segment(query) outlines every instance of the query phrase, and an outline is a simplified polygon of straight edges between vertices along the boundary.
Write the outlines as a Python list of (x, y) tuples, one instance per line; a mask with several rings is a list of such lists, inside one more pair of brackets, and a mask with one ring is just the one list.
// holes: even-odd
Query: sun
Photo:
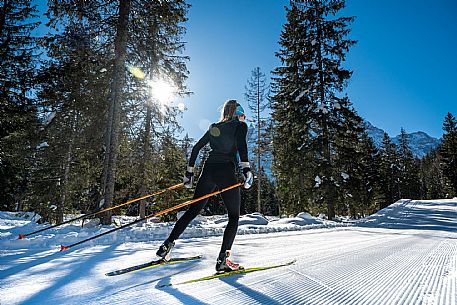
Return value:
[(165, 105), (169, 104), (174, 98), (176, 94), (176, 87), (171, 82), (161, 79), (155, 79), (157, 80), (152, 80), (148, 81), (148, 85), (150, 86), (152, 96), (157, 100), (160, 104)]

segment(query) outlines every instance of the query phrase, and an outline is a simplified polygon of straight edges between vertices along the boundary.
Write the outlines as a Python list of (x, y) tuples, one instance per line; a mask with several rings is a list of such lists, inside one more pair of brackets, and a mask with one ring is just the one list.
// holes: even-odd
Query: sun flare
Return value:
[(155, 100), (156, 99), (160, 103), (164, 105), (168, 104), (172, 101), (175, 96), (176, 92), (176, 90), (175, 86), (171, 83), (162, 79), (155, 79), (157, 80), (152, 80), (148, 82), (149, 85), (151, 89), (151, 93)]

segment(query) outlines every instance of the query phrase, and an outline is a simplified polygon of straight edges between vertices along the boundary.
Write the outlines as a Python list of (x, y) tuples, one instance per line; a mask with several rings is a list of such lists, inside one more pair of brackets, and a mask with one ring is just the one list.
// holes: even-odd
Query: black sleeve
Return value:
[(248, 128), (246, 123), (242, 122), (241, 121), (237, 129), (236, 136), (237, 147), (239, 154), (241, 163), (242, 162), (249, 162), (248, 157), (248, 150), (246, 141), (246, 137)]
[(196, 143), (192, 149), (191, 155), (189, 161), (188, 166), (192, 167), (194, 166), (198, 155), (200, 150), (209, 142), (209, 131), (207, 131), (200, 140)]

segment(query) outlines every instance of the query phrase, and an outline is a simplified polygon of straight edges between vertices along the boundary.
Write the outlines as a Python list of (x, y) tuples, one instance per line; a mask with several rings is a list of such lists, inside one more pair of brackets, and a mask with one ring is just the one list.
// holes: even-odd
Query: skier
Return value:
[[(252, 187), (253, 177), (249, 164), (246, 139), (247, 125), (244, 121), (246, 116), (243, 107), (235, 100), (227, 100), (224, 104), (219, 122), (212, 124), (209, 129), (195, 145), (192, 150), (191, 156), (183, 180), (185, 187), (192, 188), (194, 177), (193, 171), (196, 159), (200, 150), (209, 142), (212, 149), (205, 163), (196, 187), (193, 198), (197, 198), (212, 192), (217, 188), (222, 189), (238, 183), (235, 172), (238, 151), (244, 179), (244, 188)], [(234, 263), (229, 259), (232, 245), (236, 235), (240, 211), (240, 191), (238, 187), (222, 193), (222, 198), (228, 213), (228, 223), (225, 229), (221, 248), (215, 268), (218, 273), (238, 270), (242, 268), (239, 264)], [(179, 218), (169, 236), (160, 247), (156, 254), (167, 261), (170, 257), (170, 252), (176, 241), (191, 221), (196, 217), (206, 204), (209, 199), (205, 199), (194, 204)]]

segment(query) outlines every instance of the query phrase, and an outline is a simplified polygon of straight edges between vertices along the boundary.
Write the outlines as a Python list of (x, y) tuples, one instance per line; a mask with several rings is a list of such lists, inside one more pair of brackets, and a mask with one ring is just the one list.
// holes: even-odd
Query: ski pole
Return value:
[(177, 205), (161, 211), (154, 214), (150, 214), (144, 218), (140, 218), (134, 221), (113, 229), (105, 232), (75, 243), (68, 246), (61, 245), (60, 251), (68, 250), (74, 246), (79, 245), (86, 242), (108, 234), (144, 221), (150, 218), (156, 217), (164, 214), (192, 204), (199, 201), (221, 193), (240, 186), (242, 185), (242, 183), (238, 183), (218, 191), (213, 192), (209, 194), (193, 199), (187, 201)]
[(137, 198), (118, 205), (100, 210), (92, 213), (83, 215), (76, 218), (65, 221), (59, 224), (57, 224), (26, 234), (19, 234), (18, 240), (19, 239), (23, 239), (31, 235), (50, 229), (84, 218), (96, 215), (100, 213), (115, 209), (119, 207), (133, 203), (150, 197), (156, 196), (163, 193), (180, 187), (183, 186), (183, 183), (180, 183), (173, 186), (158, 191), (154, 193)]

